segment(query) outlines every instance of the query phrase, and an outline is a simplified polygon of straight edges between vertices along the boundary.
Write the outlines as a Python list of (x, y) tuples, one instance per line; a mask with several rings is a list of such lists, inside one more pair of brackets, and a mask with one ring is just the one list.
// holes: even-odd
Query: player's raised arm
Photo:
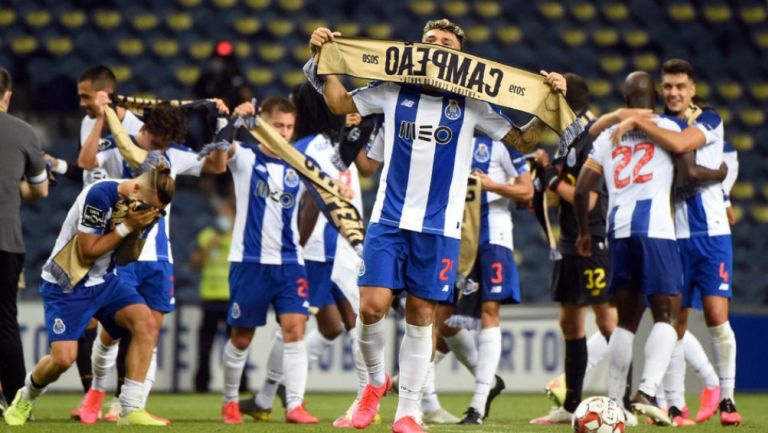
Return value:
[(79, 167), (86, 170), (96, 169), (99, 165), (97, 157), (99, 142), (106, 120), (103, 107), (110, 102), (109, 96), (106, 91), (101, 90), (96, 93), (95, 102), (97, 108), (96, 112), (97, 114), (96, 121), (87, 139), (83, 144), (79, 153), (77, 162)]
[[(526, 152), (539, 142), (546, 126), (539, 118), (534, 118), (521, 128), (513, 128), (505, 135), (501, 141), (505, 144), (512, 146), (522, 152)], [(548, 72), (543, 70), (539, 72), (544, 76), (544, 80), (554, 91), (566, 94), (567, 90), (566, 78), (561, 74), (554, 72)]]
[[(351, 95), (348, 92), (337, 76), (333, 75), (328, 75), (324, 77), (319, 77), (314, 69), (316, 66), (312, 64), (308, 64), (305, 68), (305, 74), (314, 87), (323, 94), (325, 100), (332, 113), (338, 115), (358, 112)], [(317, 52), (324, 44), (333, 41), (335, 37), (342, 35), (338, 32), (334, 32), (327, 28), (319, 27), (312, 34), (309, 41), (310, 47), (313, 53)]]

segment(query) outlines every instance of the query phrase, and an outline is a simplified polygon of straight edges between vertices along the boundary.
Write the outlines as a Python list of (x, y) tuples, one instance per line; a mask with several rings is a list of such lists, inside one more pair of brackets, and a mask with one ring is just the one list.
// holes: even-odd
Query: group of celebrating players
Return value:
[[(346, 327), (355, 354), (358, 388), (354, 403), (332, 425), (360, 429), (379, 421), (379, 401), (394, 385), (384, 363), (388, 313), (397, 295), (404, 295), (405, 331), (399, 352), (398, 401), (392, 432), (423, 432), (427, 423), (481, 424), (505, 384), (496, 373), (501, 353), (500, 305), (521, 302), (513, 251), (511, 201), (530, 202), (536, 194), (557, 194), (561, 234), (552, 282), (553, 299), (561, 304), (560, 324), (565, 338), (565, 375), (546, 386), (559, 405), (534, 424), (568, 423), (581, 398), (584, 374), (606, 354), (610, 363), (608, 396), (625, 406), (629, 424), (637, 422), (632, 410), (662, 425), (691, 425), (684, 399), (685, 362), (693, 364), (706, 383), (696, 421), (701, 423), (719, 411), (724, 426), (742, 422), (733, 402), (736, 343), (728, 318), (732, 256), (727, 195), (736, 173), (735, 165), (725, 169), (723, 122), (713, 109), (696, 104), (693, 67), (683, 60), (669, 60), (661, 71), (665, 115), (654, 114), (656, 90), (650, 74), (635, 71), (626, 78), (626, 107), (597, 119), (588, 111), (589, 95), (585, 82), (576, 74), (541, 73), (553, 92), (562, 92), (587, 129), (551, 162), (544, 149), (525, 155), (539, 140), (545, 125), (536, 118), (519, 128), (493, 104), (429, 87), (378, 81), (349, 93), (337, 75), (320, 76), (306, 67), (309, 82), (294, 93), (293, 99), (269, 98), (258, 107), (247, 101), (232, 110), (234, 115), (266, 122), (329, 175), (340, 182), (345, 195), (362, 214), (359, 176), (382, 172), (360, 259), (319, 211), (296, 169), (261, 144), (224, 143), (199, 154), (178, 144), (185, 137), (186, 121), (179, 107), (159, 103), (141, 119), (121, 106), (115, 110), (133, 144), (148, 154), (144, 164), (135, 164), (112, 136), (103, 139), (110, 96), (116, 90), (114, 75), (105, 67), (90, 68), (77, 83), (84, 109), (78, 165), (85, 170), (85, 187), (69, 212), (42, 275), (41, 287), (51, 352), (41, 359), (3, 415), (9, 425), (25, 424), (37, 398), (89, 348), (93, 379), (75, 416), (86, 425), (99, 421), (107, 387), (106, 378), (123, 350), (125, 377), (112, 418), (122, 425), (167, 425), (170, 421), (145, 411), (146, 401), (154, 380), (157, 336), (165, 314), (174, 310), (169, 218), (175, 176), (231, 172), (237, 203), (230, 255), (229, 338), (223, 352), (224, 380), (222, 415), (225, 423), (243, 423), (243, 413), (268, 421), (275, 396), (282, 386), (287, 423), (318, 424), (303, 404), (308, 368)], [(474, 375), (476, 385), (469, 407), (460, 420), (441, 408), (434, 387), (434, 366), (450, 351)], [(480, 238), (475, 269), (461, 291), (455, 289), (467, 179), (475, 173), (482, 186)], [(265, 325), (270, 304), (280, 324), (269, 355), (265, 382), (253, 399), (239, 401), (240, 380), (256, 327)], [(628, 386), (634, 334), (647, 305), (655, 322), (645, 345), (645, 365), (638, 391), (630, 400)], [(350, 131), (372, 115), (384, 120), (349, 166), (338, 159), (340, 129)], [(462, 50), (465, 32), (446, 19), (427, 22), (421, 42)], [(712, 337), (716, 373), (695, 337), (685, 330), (690, 306), (701, 307)], [(456, 302), (472, 290), (479, 292), (477, 335), (447, 320), (456, 313)], [(61, 272), (61, 252), (74, 242), (75, 253), (90, 265), (70, 287)], [(115, 253), (128, 238), (146, 239), (137, 261), (123, 263)], [(402, 124), (449, 128), (447, 143), (436, 135), (409, 135)], [(341, 35), (318, 27), (309, 40), (314, 51)], [(584, 325), (587, 304), (596, 312), (599, 332), (587, 339)], [(334, 268), (359, 263), (359, 278), (343, 278)], [(317, 308), (318, 329), (304, 337), (310, 306)], [(91, 342), (82, 338), (93, 328), (92, 317), (102, 324), (102, 332)], [(218, 113), (229, 116), (229, 109), (217, 99)], [(54, 171), (65, 172), (64, 162), (54, 159)]]

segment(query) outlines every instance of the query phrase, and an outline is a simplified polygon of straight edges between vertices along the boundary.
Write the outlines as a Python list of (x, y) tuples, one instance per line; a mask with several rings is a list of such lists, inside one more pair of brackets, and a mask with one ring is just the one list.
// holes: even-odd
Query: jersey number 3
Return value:
[[(625, 187), (632, 183), (641, 184), (650, 181), (653, 177), (653, 173), (639, 174), (643, 167), (653, 158), (655, 147), (652, 143), (642, 142), (634, 146), (634, 150), (631, 146), (617, 146), (612, 152), (612, 158), (621, 157), (621, 161), (616, 166), (614, 173), (614, 184), (616, 189), (620, 189)], [(643, 156), (637, 161), (632, 171), (632, 176), (621, 178), (621, 172), (631, 163), (633, 153), (644, 152)]]

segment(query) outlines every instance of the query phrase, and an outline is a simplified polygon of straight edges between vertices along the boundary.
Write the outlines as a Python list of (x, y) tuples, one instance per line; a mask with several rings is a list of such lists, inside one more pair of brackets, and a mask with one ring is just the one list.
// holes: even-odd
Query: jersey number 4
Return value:
[[(653, 177), (653, 173), (640, 174), (641, 169), (654, 157), (655, 146), (651, 143), (644, 142), (636, 144), (633, 148), (629, 146), (619, 146), (613, 149), (612, 154), (612, 158), (621, 157), (621, 161), (616, 166), (613, 177), (616, 189), (620, 189), (625, 187), (632, 183), (641, 184), (650, 181)], [(632, 171), (632, 176), (621, 178), (621, 172), (631, 163), (633, 153), (644, 152), (643, 156), (637, 161)]]

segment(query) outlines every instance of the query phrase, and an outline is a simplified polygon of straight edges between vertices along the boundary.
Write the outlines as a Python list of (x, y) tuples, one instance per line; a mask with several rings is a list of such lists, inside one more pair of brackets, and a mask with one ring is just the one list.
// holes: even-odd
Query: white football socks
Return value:
[[(644, 349), (645, 363), (640, 384), (638, 388), (641, 391), (651, 396), (655, 396), (656, 391), (663, 378), (669, 364), (671, 356), (677, 341), (677, 333), (675, 329), (671, 324), (662, 322), (655, 322), (648, 336)], [(614, 337), (612, 334), (611, 343)]]
[(368, 371), (360, 349), (357, 337), (357, 329), (353, 328), (347, 332), (348, 343), (352, 349), (355, 362), (355, 368), (358, 381), (357, 392), (357, 397), (361, 396), (364, 389), (368, 382)]
[(25, 380), (25, 385), (22, 389), (22, 397), (28, 401), (33, 402), (42, 394), (47, 390), (47, 386), (43, 386), (41, 389), (34, 385), (31, 378), (32, 374), (31, 372), (26, 375)]
[(608, 350), (608, 341), (600, 331), (597, 331), (590, 336), (587, 340), (587, 362), (585, 374), (588, 372), (604, 358)]
[(444, 337), (445, 342), (449, 347), (458, 361), (463, 365), (475, 376), (478, 359), (478, 353), (474, 337), (472, 335), (467, 329), (461, 329), (456, 335), (449, 337)]
[(424, 413), (434, 412), (442, 408), (437, 395), (435, 385), (435, 370), (440, 361), (447, 355), (437, 350), (436, 349), (434, 356), (434, 360), (431, 364), (431, 367), (423, 385), (422, 389), (421, 408)]
[(318, 329), (314, 329), (305, 337), (307, 354), (309, 365), (313, 365), (324, 353), (327, 349), (333, 345), (333, 340), (328, 340), (320, 333)]
[(500, 327), (482, 329), (478, 334), (478, 360), (475, 378), (475, 388), (472, 400), (470, 406), (474, 408), (482, 415), (484, 415), (485, 405), (492, 386), (493, 386), (495, 374), (499, 363), (501, 352), (501, 332)]
[(378, 387), (384, 385), (386, 379), (384, 367), (384, 351), (386, 340), (386, 329), (385, 316), (378, 322), (368, 325), (362, 323), (362, 319), (357, 321), (358, 342), (360, 350), (365, 362), (368, 374), (368, 382), (374, 386)]
[[(223, 398), (225, 403), (232, 401), (239, 401), (239, 390), (241, 377), (247, 360), (248, 349), (240, 350), (235, 347), (229, 339), (224, 348), (223, 358), (224, 376)], [(125, 391), (125, 385), (122, 390)]]
[(146, 403), (149, 395), (156, 379), (157, 365), (157, 346), (153, 350), (151, 359), (144, 383), (144, 392), (141, 407), (146, 407)]
[(281, 329), (278, 328), (275, 332), (272, 345), (266, 366), (266, 374), (265, 379), (254, 400), (258, 406), (265, 409), (272, 408), (274, 399), (277, 392), (278, 387), (283, 380), (284, 372), (284, 344)]
[(431, 365), (433, 342), (432, 325), (424, 326), (411, 325), (406, 323), (405, 332), (400, 348), (399, 357), (400, 376), (399, 383), (399, 397), (395, 420), (398, 420), (405, 416), (419, 417), (420, 411), (420, 400), (422, 387)]
[(143, 408), (142, 403), (144, 399), (144, 385), (143, 383), (126, 378), (120, 392), (119, 399), (121, 407), (121, 416), (124, 416), (136, 409)]
[(613, 332), (607, 346), (607, 352), (609, 364), (608, 387), (608, 397), (617, 402), (621, 402), (625, 393), (627, 376), (632, 359), (633, 351), (634, 334), (625, 328), (617, 327)]
[(712, 337), (712, 342), (721, 390), (721, 399), (734, 398), (734, 393), (736, 370), (736, 342), (735, 335), (728, 320), (719, 326), (709, 327), (709, 330)]
[(109, 374), (115, 366), (118, 354), (119, 344), (115, 344), (111, 346), (106, 346), (102, 344), (100, 337), (96, 337), (93, 343), (91, 357), (93, 378), (91, 387), (98, 391), (105, 392), (107, 388), (107, 379)]
[(719, 386), (719, 379), (702, 346), (699, 341), (690, 331), (686, 331), (683, 339), (684, 355), (686, 363), (692, 367), (700, 378), (706, 387), (711, 388)]
[(303, 403), (306, 386), (308, 371), (308, 363), (306, 341), (284, 342), (284, 370), (291, 373), (284, 375), (284, 382), (286, 390), (286, 409), (288, 412), (299, 406)]
[[(673, 406), (681, 410), (685, 407), (685, 369), (686, 365), (685, 361), (683, 340), (678, 340), (674, 345), (669, 364), (663, 379), (664, 394), (665, 394), (668, 406)], [(658, 400), (660, 393), (656, 394)]]

